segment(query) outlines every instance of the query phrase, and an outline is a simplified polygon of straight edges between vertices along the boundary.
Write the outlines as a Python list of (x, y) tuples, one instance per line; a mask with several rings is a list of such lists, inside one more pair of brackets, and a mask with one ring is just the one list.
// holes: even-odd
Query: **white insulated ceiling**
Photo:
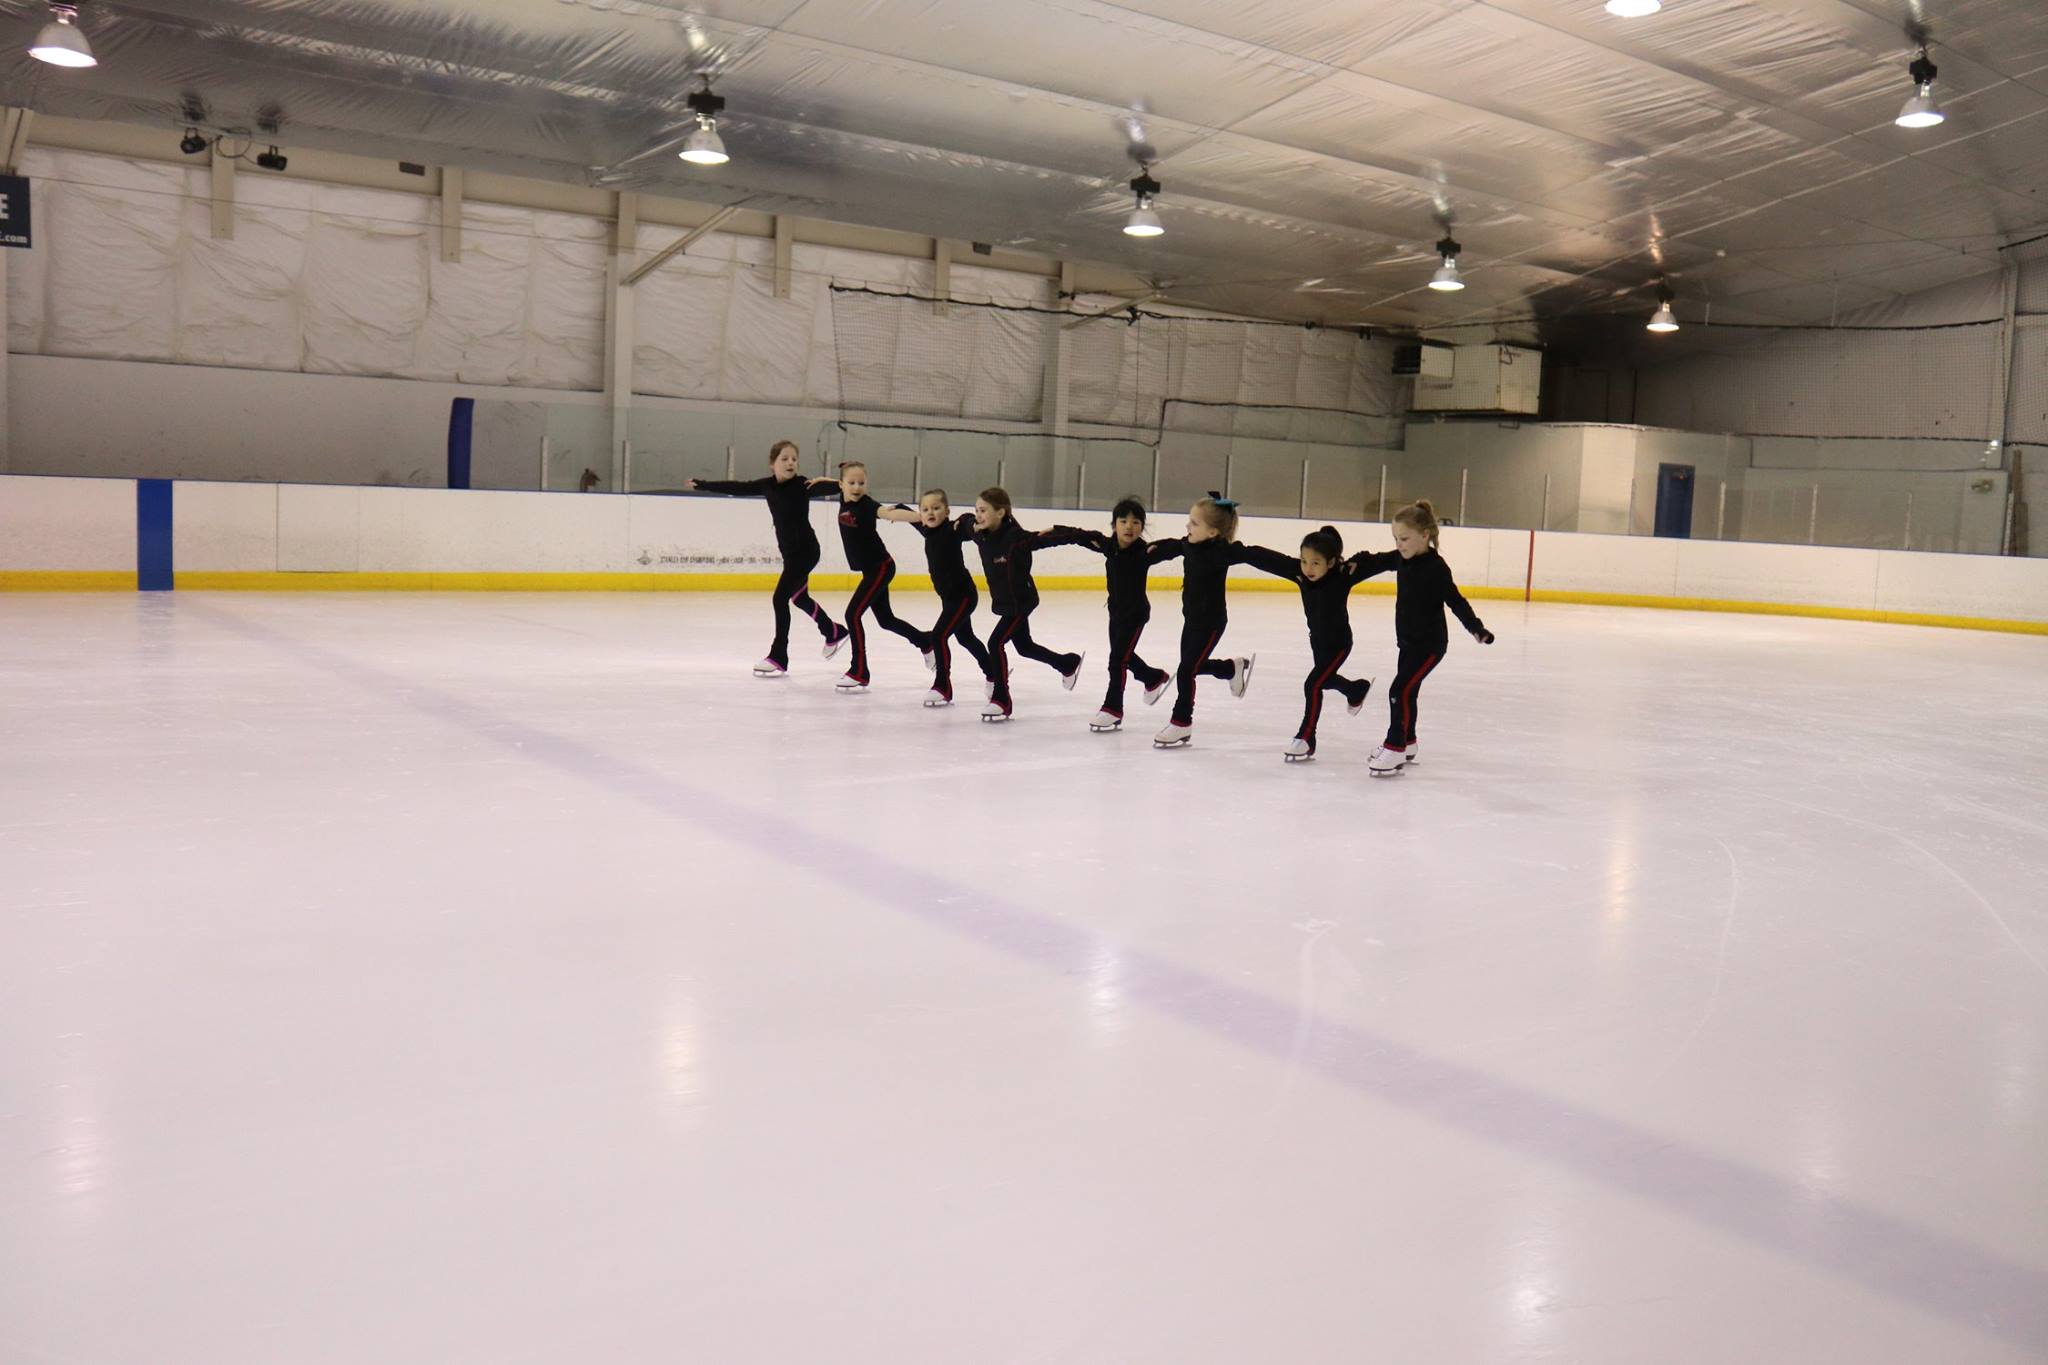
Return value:
[[(1648, 312), (1654, 280), (1668, 274), (1684, 317), (1712, 301), (1715, 319), (1812, 322), (1997, 268), (2000, 247), (2048, 231), (2048, 0), (1668, 0), (1658, 16), (1623, 21), (1592, 0), (722, 0), (80, 0), (99, 67), (58, 72), (22, 52), (47, 8), (37, 0), (1, 0), (0, 101), (50, 114), (182, 129), (181, 107), (197, 97), (214, 126), (255, 126), (266, 110), (281, 116), (280, 143), (655, 192), (1117, 264), (1158, 282), (1166, 299), (1208, 309), (1329, 323), (1430, 326), (1502, 317)], [(672, 155), (700, 71), (730, 103), (720, 126), (733, 160), (705, 170)], [(1946, 124), (1916, 133), (1891, 124), (1908, 94), (1909, 18), (1931, 29)], [(1134, 130), (1153, 151), (1167, 235), (1147, 242), (1122, 236)], [(1468, 289), (1452, 296), (1427, 291), (1440, 213), (1453, 218)]]

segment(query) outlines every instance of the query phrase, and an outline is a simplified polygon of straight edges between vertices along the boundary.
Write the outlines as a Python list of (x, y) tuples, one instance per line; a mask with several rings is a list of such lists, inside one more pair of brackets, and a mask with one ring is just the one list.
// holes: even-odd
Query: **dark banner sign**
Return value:
[(32, 247), (30, 193), (30, 182), (26, 177), (0, 176), (0, 246), (22, 248)]

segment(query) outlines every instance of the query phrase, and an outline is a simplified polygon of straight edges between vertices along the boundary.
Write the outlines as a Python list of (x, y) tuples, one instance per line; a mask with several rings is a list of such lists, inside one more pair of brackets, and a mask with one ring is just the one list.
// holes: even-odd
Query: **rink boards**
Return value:
[[(0, 476), (0, 589), (77, 591), (172, 586), (184, 590), (681, 591), (757, 590), (772, 583), (779, 563), (766, 511), (757, 499)], [(1443, 553), (1472, 597), (1838, 617), (2048, 634), (2048, 560), (1454, 527), (1443, 532)], [(1038, 554), (1038, 581), (1044, 589), (1100, 589), (1100, 557), (1063, 546)], [(1318, 522), (1247, 516), (1239, 538), (1286, 550)], [(826, 555), (815, 586), (849, 588), (828, 501), (812, 513)], [(884, 526), (905, 587), (924, 584), (922, 542), (909, 526)], [(1018, 509), (1024, 525), (1107, 525), (1103, 512)], [(1384, 523), (1340, 523), (1349, 550), (1391, 546)], [(1239, 568), (1232, 589), (1292, 591), (1292, 585)], [(1178, 534), (1181, 513), (1155, 512), (1154, 536)], [(1179, 586), (1169, 564), (1152, 579), (1162, 592)], [(1391, 592), (1391, 581), (1374, 581), (1364, 590)]]

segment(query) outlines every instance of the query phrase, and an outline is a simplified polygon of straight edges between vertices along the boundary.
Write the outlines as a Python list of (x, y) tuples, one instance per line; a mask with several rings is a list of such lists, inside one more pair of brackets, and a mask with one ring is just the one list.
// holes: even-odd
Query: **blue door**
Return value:
[(1689, 538), (1691, 533), (1695, 470), (1692, 466), (1660, 464), (1658, 470), (1657, 492), (1654, 519), (1654, 536)]

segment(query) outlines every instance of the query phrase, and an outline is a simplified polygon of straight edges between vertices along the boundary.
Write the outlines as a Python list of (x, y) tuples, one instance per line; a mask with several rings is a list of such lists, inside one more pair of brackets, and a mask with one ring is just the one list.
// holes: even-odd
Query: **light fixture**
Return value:
[(726, 100), (710, 91), (710, 77), (704, 76), (704, 88), (688, 96), (686, 103), (696, 117), (697, 127), (687, 137), (678, 155), (683, 160), (695, 165), (712, 166), (725, 164), (730, 159), (717, 129), (717, 117), (726, 106)]
[(1679, 324), (1672, 311), (1671, 306), (1674, 296), (1671, 290), (1661, 281), (1657, 287), (1659, 307), (1646, 325), (1648, 331), (1661, 334), (1679, 331)]
[(188, 126), (184, 136), (179, 145), (181, 152), (187, 155), (196, 155), (206, 150), (209, 144), (207, 140), (195, 126)]
[(259, 168), (282, 173), (287, 168), (288, 160), (280, 151), (277, 145), (271, 144), (266, 152), (258, 154), (255, 158), (255, 163)]
[(1605, 8), (1608, 13), (1617, 17), (1628, 18), (1638, 18), (1657, 13), (1662, 7), (1661, 0), (1606, 0)]
[(51, 18), (41, 29), (34, 43), (28, 50), (30, 55), (44, 62), (63, 67), (86, 68), (96, 66), (97, 62), (88, 39), (76, 26), (78, 12), (76, 4), (58, 2), (50, 5)]
[(1938, 69), (1929, 59), (1926, 48), (1922, 45), (1916, 57), (1909, 65), (1909, 73), (1917, 92), (1906, 101), (1895, 121), (1897, 126), (1912, 129), (1932, 127), (1945, 122), (1945, 116), (1936, 105), (1932, 92)]
[(1457, 267), (1456, 260), (1462, 248), (1454, 239), (1447, 235), (1435, 245), (1442, 262), (1430, 280), (1428, 287), (1441, 292), (1455, 292), (1465, 288)]
[(1134, 195), (1136, 203), (1122, 230), (1126, 235), (1143, 238), (1157, 237), (1163, 234), (1165, 229), (1152, 205), (1163, 187), (1149, 175), (1149, 165), (1128, 183)]

